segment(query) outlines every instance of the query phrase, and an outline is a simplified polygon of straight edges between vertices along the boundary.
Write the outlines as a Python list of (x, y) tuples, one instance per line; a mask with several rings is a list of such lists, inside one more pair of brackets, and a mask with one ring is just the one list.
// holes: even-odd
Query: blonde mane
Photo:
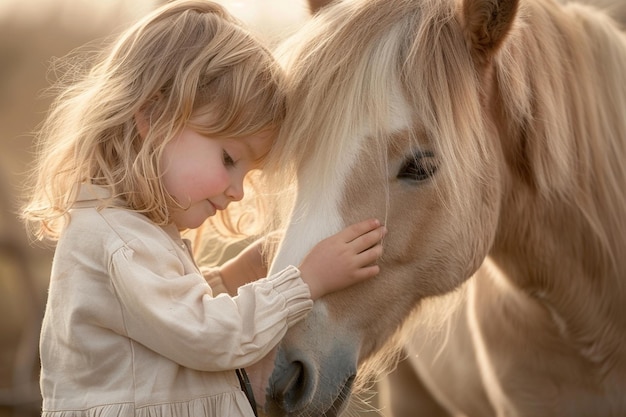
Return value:
[[(626, 129), (626, 89), (623, 78), (626, 65), (626, 37), (606, 15), (589, 7), (571, 3), (564, 8), (550, 2), (532, 0), (524, 3), (519, 12), (521, 22), (511, 35), (513, 39), (507, 43), (497, 57), (497, 78), (511, 142), (520, 144), (525, 148), (516, 150), (528, 166), (518, 165), (520, 177), (548, 203), (559, 199), (577, 209), (597, 238), (597, 251), (605, 253), (605, 270), (610, 270), (618, 264), (617, 259), (626, 247), (624, 208), (626, 204), (626, 193), (623, 185), (626, 178), (626, 142), (624, 136)], [(541, 31), (531, 29), (541, 27)]]

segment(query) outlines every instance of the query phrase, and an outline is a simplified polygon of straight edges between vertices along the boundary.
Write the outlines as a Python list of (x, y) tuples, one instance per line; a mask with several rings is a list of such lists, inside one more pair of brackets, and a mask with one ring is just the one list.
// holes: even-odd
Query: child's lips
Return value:
[(213, 207), (216, 211), (222, 211), (226, 208), (218, 205), (207, 199), (207, 200)]

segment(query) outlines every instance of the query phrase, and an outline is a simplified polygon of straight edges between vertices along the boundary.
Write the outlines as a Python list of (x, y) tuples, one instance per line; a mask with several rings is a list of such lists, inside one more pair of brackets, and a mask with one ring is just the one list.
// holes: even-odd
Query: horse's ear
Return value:
[(481, 63), (487, 62), (503, 42), (511, 28), (517, 12), (519, 0), (464, 0), (462, 9), (465, 34), (466, 37), (475, 59)]
[(311, 14), (312, 15), (316, 14), (318, 11), (329, 4), (335, 0), (308, 0), (308, 4), (309, 10)]

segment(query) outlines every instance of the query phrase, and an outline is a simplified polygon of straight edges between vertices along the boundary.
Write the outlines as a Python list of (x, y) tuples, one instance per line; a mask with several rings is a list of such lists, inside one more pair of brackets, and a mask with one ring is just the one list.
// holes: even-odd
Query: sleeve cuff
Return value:
[(267, 277), (266, 280), (272, 284), (273, 290), (280, 294), (284, 300), (287, 315), (286, 320), (288, 327), (290, 327), (305, 317), (308, 312), (312, 309), (313, 303), (308, 285), (302, 280), (300, 272), (298, 268), (294, 266), (290, 266), (277, 273)]

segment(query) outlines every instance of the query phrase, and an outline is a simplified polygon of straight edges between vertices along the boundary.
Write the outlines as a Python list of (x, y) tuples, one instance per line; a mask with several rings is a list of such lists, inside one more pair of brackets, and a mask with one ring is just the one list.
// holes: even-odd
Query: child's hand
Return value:
[(263, 245), (266, 238), (262, 237), (251, 243), (236, 256), (224, 263), (220, 269), (221, 279), (231, 295), (236, 295), (239, 287), (248, 283), (267, 276), (267, 266), (263, 254)]
[(383, 251), (381, 241), (386, 232), (386, 228), (380, 225), (379, 220), (371, 219), (366, 221), (351, 225), (340, 232), (318, 243), (307, 255), (300, 266), (301, 277), (309, 286), (312, 299), (317, 299), (324, 295), (344, 288), (372, 277), (379, 273), (379, 266), (374, 263), (381, 256)]

